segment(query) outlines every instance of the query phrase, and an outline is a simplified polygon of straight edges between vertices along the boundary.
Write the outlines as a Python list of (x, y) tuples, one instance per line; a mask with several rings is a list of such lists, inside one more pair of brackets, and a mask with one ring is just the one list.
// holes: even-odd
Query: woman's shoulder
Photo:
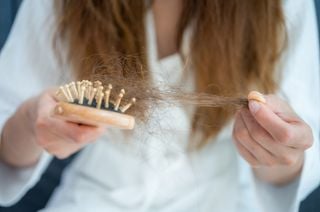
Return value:
[[(53, 46), (54, 31), (55, 29), (54, 25), (55, 19), (53, 15), (53, 6), (52, 1), (36, 0), (29, 0), (27, 1), (23, 1), (21, 5), (14, 23), (8, 38), (0, 54), (0, 70), (5, 70), (0, 72), (0, 77), (2, 81), (0, 88), (8, 98), (10, 96), (15, 98), (14, 103), (18, 104), (25, 99), (38, 94), (48, 87), (55, 85), (60, 77), (58, 70), (60, 70), (55, 54)], [(14, 101), (5, 101), (5, 106)], [(9, 106), (15, 108), (11, 105)]]

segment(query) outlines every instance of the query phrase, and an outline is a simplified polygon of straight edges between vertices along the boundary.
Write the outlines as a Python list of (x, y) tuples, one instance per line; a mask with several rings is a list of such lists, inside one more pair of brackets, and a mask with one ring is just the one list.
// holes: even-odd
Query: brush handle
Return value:
[(72, 104), (64, 102), (59, 102), (55, 107), (53, 111), (52, 116), (57, 118), (76, 123), (88, 125), (93, 126), (99, 126), (116, 128), (123, 129), (133, 129), (135, 124), (135, 120), (133, 116), (105, 110), (92, 108), (87, 106)]

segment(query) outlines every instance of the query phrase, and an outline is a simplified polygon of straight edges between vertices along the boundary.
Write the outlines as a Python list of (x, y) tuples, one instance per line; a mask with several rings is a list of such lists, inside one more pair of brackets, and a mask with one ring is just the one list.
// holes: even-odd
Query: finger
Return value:
[(48, 130), (45, 136), (48, 140), (47, 144), (44, 146), (42, 147), (48, 152), (56, 156), (60, 159), (65, 158), (84, 147), (85, 146), (84, 142), (83, 144), (75, 142), (73, 140), (65, 138), (61, 138), (61, 135), (55, 133)]
[(286, 150), (290, 147), (287, 147), (275, 141), (274, 140), (270, 134), (263, 128), (261, 126), (253, 117), (250, 112), (246, 109), (242, 109), (240, 113), (240, 114), (249, 133), (253, 140), (254, 140), (259, 143), (262, 147), (269, 151), (272, 155), (277, 156), (279, 156), (286, 153), (287, 152)]
[(287, 136), (287, 139), (292, 142), (289, 145), (289, 146), (300, 149), (305, 149), (309, 148), (312, 144), (312, 131), (310, 127), (302, 120), (286, 102), (279, 98), (273, 95), (267, 95), (266, 98), (267, 102), (267, 106), (278, 116), (283, 120), (289, 124), (290, 128), (289, 136)]
[(62, 142), (58, 142), (53, 144), (45, 149), (47, 152), (55, 156), (60, 159), (63, 159), (68, 157), (72, 154), (80, 150), (80, 149), (84, 147), (80, 145), (76, 145), (76, 144), (71, 142), (67, 143), (63, 143), (66, 141), (62, 140)]
[(251, 137), (248, 130), (245, 125), (241, 115), (240, 116), (239, 121), (237, 125), (235, 125), (235, 131), (236, 139), (258, 160), (260, 164), (270, 166), (274, 165), (276, 162), (275, 158), (269, 151), (265, 149), (257, 142)]
[(51, 112), (58, 102), (57, 101), (52, 93), (52, 91), (48, 91), (41, 95), (40, 100), (38, 107), (38, 113), (40, 117), (42, 113), (47, 115), (51, 114)]
[(276, 159), (280, 164), (288, 165), (289, 164), (293, 161), (294, 161), (294, 155), (296, 155), (297, 151), (297, 149), (290, 147), (285, 146), (273, 140), (271, 136), (258, 124), (247, 109), (245, 109), (241, 111), (241, 115), (244, 120), (244, 122), (247, 127), (252, 138), (257, 142), (264, 148), (268, 150)]
[(267, 104), (270, 109), (276, 114), (285, 112), (288, 113), (294, 113), (293, 109), (290, 106), (287, 102), (278, 97), (274, 95), (264, 95), (256, 91), (251, 91), (248, 95), (248, 100), (255, 100), (261, 103)]
[(42, 129), (40, 129), (38, 133), (37, 131), (37, 141), (40, 146), (45, 149), (48, 149), (54, 146), (64, 146), (65, 149), (69, 149), (72, 148), (72, 149), (78, 146), (80, 146), (82, 145), (76, 142), (71, 139), (61, 135), (60, 133), (55, 132), (51, 129), (45, 128)]
[(234, 139), (234, 143), (236, 146), (239, 152), (239, 153), (251, 166), (256, 168), (259, 167), (259, 163), (257, 159), (243, 146), (240, 142)]
[(92, 141), (92, 139), (94, 139), (104, 133), (105, 129), (103, 128), (96, 127), (84, 125), (80, 125), (73, 123), (60, 120), (49, 117), (46, 117), (48, 118), (44, 121), (43, 121), (45, 126), (53, 132), (63, 138), (73, 140), (74, 142), (83, 143)]
[[(296, 118), (296, 115), (287, 113), (281, 113), (281, 117), (278, 114), (276, 114), (265, 104), (260, 103), (253, 100), (252, 99), (249, 103), (250, 112), (258, 123), (277, 141), (288, 147), (299, 149), (304, 149), (309, 146), (310, 143), (308, 139), (305, 138), (304, 128), (301, 127), (301, 122)], [(286, 117), (287, 120), (291, 120), (290, 124), (281, 118), (282, 117)]]
[(294, 139), (290, 139), (294, 145), (289, 145), (295, 148), (302, 149), (307, 149), (312, 146), (313, 141), (312, 130), (308, 124), (304, 122), (301, 118), (297, 116), (293, 116), (292, 114), (282, 113), (278, 113), (277, 115), (282, 119), (289, 123), (290, 123), (290, 127), (292, 132), (294, 132), (290, 135), (295, 138)]
[(257, 159), (241, 144), (237, 138), (236, 132), (238, 131), (239, 127), (239, 122), (241, 121), (239, 112), (237, 112), (235, 121), (233, 131), (233, 141), (240, 155), (253, 167), (259, 167), (259, 163)]
[(269, 133), (277, 140), (281, 140), (283, 132), (288, 130), (289, 127), (287, 123), (274, 113), (271, 109), (267, 107), (267, 105), (254, 100), (250, 100), (249, 103), (249, 109), (252, 115), (259, 124)]
[(289, 124), (283, 120), (277, 115), (265, 104), (252, 100), (250, 100), (249, 103), (249, 108), (251, 113), (257, 122), (276, 140), (288, 146), (294, 146), (295, 144), (292, 139), (292, 131)]
[[(251, 112), (260, 125), (268, 131), (272, 136), (276, 140), (286, 145), (287, 146), (299, 149), (305, 149), (309, 147), (313, 143), (307, 138), (311, 137), (302, 132), (309, 132), (308, 127), (285, 101), (274, 95), (267, 95), (265, 96), (257, 92), (251, 92), (248, 96), (249, 102), (249, 107)], [(255, 98), (256, 95), (260, 98)], [(258, 100), (258, 102), (253, 100)]]
[(70, 142), (75, 143), (75, 142), (69, 139), (64, 138), (60, 135), (58, 135), (53, 132), (49, 129), (45, 128), (41, 129), (40, 129), (36, 132), (37, 136), (37, 140), (36, 140), (38, 145), (45, 149), (57, 143), (62, 141), (63, 140), (68, 140), (68, 142)]

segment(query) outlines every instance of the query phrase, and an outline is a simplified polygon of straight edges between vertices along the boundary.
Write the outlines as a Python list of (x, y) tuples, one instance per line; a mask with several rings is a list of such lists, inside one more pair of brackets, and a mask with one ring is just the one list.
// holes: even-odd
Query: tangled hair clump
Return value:
[[(145, 81), (137, 80), (137, 76), (131, 75), (126, 77), (122, 74), (128, 72), (126, 68), (130, 69), (132, 67), (126, 66), (126, 57), (114, 57), (109, 59), (110, 65), (106, 64), (102, 66), (97, 65), (89, 78), (90, 81), (94, 81), (99, 80), (104, 85), (112, 84), (113, 90), (118, 91), (125, 88), (125, 97), (123, 100), (123, 104), (127, 104), (133, 97), (137, 99), (137, 104), (128, 111), (128, 114), (135, 116), (137, 120), (143, 122), (147, 121), (154, 108), (176, 106), (178, 105), (185, 106), (191, 105), (197, 107), (221, 108), (225, 107), (229, 107), (236, 109), (240, 107), (247, 106), (248, 100), (244, 97), (220, 96), (208, 93), (186, 92), (179, 87), (168, 87), (168, 85), (155, 84), (150, 81)], [(113, 92), (112, 95), (118, 95), (117, 92)], [(141, 64), (139, 68), (143, 69), (144, 68)], [(121, 71), (117, 70), (119, 67)], [(111, 98), (117, 98), (115, 96)], [(131, 56), (130, 60), (132, 60)]]

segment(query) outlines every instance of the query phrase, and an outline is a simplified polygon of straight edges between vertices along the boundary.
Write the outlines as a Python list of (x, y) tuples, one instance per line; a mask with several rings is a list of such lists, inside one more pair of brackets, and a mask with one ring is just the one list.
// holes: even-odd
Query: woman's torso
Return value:
[[(189, 138), (190, 120), (191, 112), (178, 106), (169, 108), (156, 109), (148, 123), (138, 128), (132, 136), (126, 138), (118, 132), (108, 132), (107, 135), (81, 152), (69, 169), (65, 172), (64, 182), (55, 194), (48, 207), (45, 211), (69, 210), (80, 211), (123, 211), (213, 211), (241, 211), (241, 207), (246, 211), (255, 207), (254, 201), (244, 201), (253, 198), (252, 192), (251, 176), (249, 168), (239, 161), (239, 157), (232, 144), (231, 122), (223, 131), (215, 141), (199, 151), (187, 152), (186, 148)], [(149, 63), (154, 80), (162, 85), (174, 86), (184, 84), (186, 89), (192, 90), (192, 76), (185, 77), (182, 63), (178, 54), (171, 55), (159, 61), (157, 55), (157, 51), (152, 13), (149, 12), (146, 19)], [(186, 43), (184, 51), (188, 51)], [(188, 40), (187, 34), (185, 40)]]

